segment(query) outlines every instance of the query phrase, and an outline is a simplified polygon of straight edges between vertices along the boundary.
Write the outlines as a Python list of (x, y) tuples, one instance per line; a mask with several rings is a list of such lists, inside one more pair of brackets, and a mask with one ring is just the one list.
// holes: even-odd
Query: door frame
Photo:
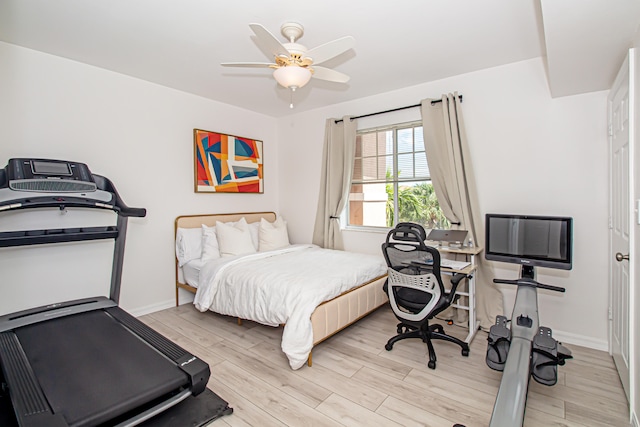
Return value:
[[(635, 228), (640, 224), (640, 195), (636, 195), (636, 189), (640, 190), (640, 182), (636, 186), (636, 181), (640, 176), (636, 171), (636, 166), (640, 160), (636, 159), (636, 133), (635, 126), (639, 124), (636, 119), (636, 52), (634, 48), (630, 48), (610, 91), (616, 90), (625, 66), (629, 88), (628, 107), (629, 133), (629, 149), (628, 204), (629, 238), (629, 293), (628, 308), (629, 312), (628, 325), (628, 343), (629, 371), (628, 385), (629, 413), (630, 421), (636, 417), (633, 403), (637, 392), (635, 385), (637, 372), (635, 366), (636, 355), (634, 350), (635, 344), (634, 336), (635, 332), (634, 327), (637, 321), (634, 302), (637, 277), (636, 270), (637, 265), (636, 254), (640, 255), (640, 251), (635, 251), (640, 245), (636, 240), (640, 237)], [(612, 152), (612, 116), (610, 93), (607, 99), (609, 168), (609, 236), (608, 249), (609, 261), (608, 265), (609, 281), (608, 323), (609, 335), (609, 354), (613, 354), (613, 305), (612, 294), (613, 269), (615, 264), (612, 236), (613, 183), (611, 179), (613, 175)]]

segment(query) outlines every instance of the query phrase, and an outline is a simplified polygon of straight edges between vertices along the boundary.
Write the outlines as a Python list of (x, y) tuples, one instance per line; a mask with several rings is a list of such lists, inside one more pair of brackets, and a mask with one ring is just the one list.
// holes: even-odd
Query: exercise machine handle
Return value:
[(123, 200), (120, 196), (113, 183), (107, 178), (103, 176), (95, 174), (91, 174), (98, 187), (103, 190), (107, 191), (113, 194), (115, 199), (115, 206), (117, 207), (117, 211), (119, 215), (127, 217), (146, 217), (146, 208), (136, 208), (128, 206)]
[(520, 278), (515, 280), (501, 279), (494, 278), (493, 281), (494, 283), (505, 284), (520, 286), (529, 286), (537, 288), (545, 289), (558, 292), (565, 292), (566, 290), (565, 288), (544, 284), (528, 278)]

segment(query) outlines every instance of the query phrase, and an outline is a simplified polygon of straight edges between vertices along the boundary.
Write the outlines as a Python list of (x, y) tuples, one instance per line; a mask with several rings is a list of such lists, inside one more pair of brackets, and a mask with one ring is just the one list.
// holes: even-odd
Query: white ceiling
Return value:
[[(1, 0), (0, 5), (0, 40), (92, 65), (275, 117), (282, 116), (478, 70), (537, 57), (546, 57), (552, 96), (562, 96), (609, 89), (640, 20), (640, 0), (399, 0), (395, 2), (375, 0), (329, 0), (310, 2), (297, 0)], [(221, 62), (268, 62), (273, 60), (260, 51), (248, 23), (260, 23), (280, 39), (280, 26), (287, 21), (300, 22), (306, 30), (299, 43), (311, 48), (346, 35), (354, 36), (356, 47), (322, 65), (350, 75), (352, 79), (344, 85), (314, 79), (295, 94), (295, 110), (289, 110), (289, 91), (277, 85), (268, 69), (223, 68)]]

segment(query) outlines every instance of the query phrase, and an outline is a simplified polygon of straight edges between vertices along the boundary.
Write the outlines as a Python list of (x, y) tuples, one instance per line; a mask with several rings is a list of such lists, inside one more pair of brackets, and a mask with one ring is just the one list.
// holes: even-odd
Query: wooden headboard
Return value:
[(250, 213), (237, 213), (215, 214), (191, 215), (178, 216), (175, 221), (174, 234), (174, 238), (178, 228), (199, 228), (203, 224), (211, 227), (215, 226), (217, 221), (224, 222), (234, 222), (240, 220), (243, 216), (248, 223), (257, 222), (264, 218), (270, 222), (275, 221), (277, 215), (273, 212), (252, 212)]
[[(200, 228), (203, 224), (211, 227), (215, 226), (217, 221), (224, 222), (234, 222), (240, 220), (243, 216), (248, 223), (258, 222), (263, 218), (270, 222), (276, 221), (276, 214), (273, 212), (251, 212), (249, 213), (237, 213), (215, 214), (189, 215), (178, 216), (175, 221), (174, 226), (174, 241), (177, 234), (178, 228)], [(175, 263), (176, 295), (176, 307), (179, 303), (178, 296), (178, 289), (181, 288), (193, 293), (197, 292), (195, 288), (187, 284), (179, 283), (179, 267), (177, 257)]]

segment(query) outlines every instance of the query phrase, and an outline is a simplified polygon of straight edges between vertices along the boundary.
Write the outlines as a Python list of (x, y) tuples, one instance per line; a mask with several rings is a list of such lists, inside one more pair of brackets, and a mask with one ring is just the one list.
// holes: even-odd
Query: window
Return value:
[(428, 228), (449, 228), (449, 223), (442, 213), (431, 182), (427, 161), (423, 137), (422, 124), (418, 122), (359, 131), (357, 135), (353, 175), (349, 197), (348, 210), (348, 222), (349, 226), (378, 227), (392, 227), (399, 222), (410, 221), (419, 223)]

